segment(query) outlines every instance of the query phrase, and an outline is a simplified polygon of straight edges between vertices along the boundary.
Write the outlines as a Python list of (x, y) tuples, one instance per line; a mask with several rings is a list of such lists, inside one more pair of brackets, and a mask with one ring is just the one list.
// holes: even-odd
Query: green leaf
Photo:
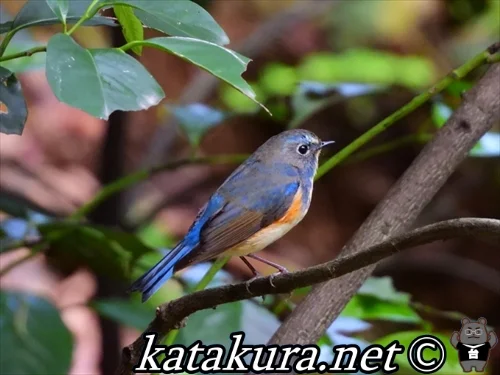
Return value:
[(472, 82), (463, 80), (456, 80), (451, 83), (446, 89), (447, 92), (456, 97), (459, 97), (465, 92), (472, 88), (474, 85)]
[[(59, 16), (55, 14), (47, 2), (49, 0), (29, 0), (18, 13), (14, 20), (0, 24), (0, 34), (13, 30), (20, 30), (29, 27), (51, 25), (61, 23)], [(86, 11), (87, 7), (91, 4), (92, 0), (79, 0), (77, 1), (68, 1), (69, 7), (66, 16), (66, 22), (69, 24), (76, 23)], [(88, 26), (97, 26), (101, 25), (112, 26), (116, 26), (115, 21), (108, 17), (96, 16), (82, 24)], [(50, 1), (53, 3), (56, 1)]]
[(10, 71), (0, 66), (0, 101), (6, 108), (6, 112), (0, 111), (0, 132), (7, 134), (15, 134), (20, 135), (22, 134), (27, 117), (27, 108), (20, 83), (14, 74)]
[[(115, 14), (118, 20), (122, 27), (124, 37), (127, 42), (138, 41), (136, 40), (142, 41), (144, 38), (144, 32), (143, 27), (141, 22), (135, 15), (132, 8), (127, 6), (115, 5), (113, 8)], [(133, 52), (140, 56), (142, 53), (142, 46), (135, 46), (131, 48)]]
[(52, 11), (64, 25), (66, 22), (66, 17), (68, 13), (69, 7), (69, 0), (45, 0)]
[(372, 296), (384, 301), (406, 304), (410, 303), (410, 294), (398, 291), (394, 287), (392, 278), (388, 276), (384, 277), (372, 277), (368, 278), (358, 291), (357, 294), (359, 295)]
[(291, 103), (294, 113), (294, 115), (289, 125), (290, 128), (295, 128), (311, 117), (316, 113), (326, 108), (349, 98), (372, 94), (379, 92), (383, 89), (383, 86), (375, 85), (350, 83), (336, 84), (326, 84), (319, 82), (313, 82), (307, 81), (301, 83), (298, 89), (292, 97)]
[(409, 304), (410, 298), (409, 294), (396, 291), (390, 277), (371, 277), (364, 283), (355, 296), (351, 299), (342, 312), (342, 316), (349, 316), (364, 320), (385, 320), (410, 323), (421, 323), (422, 319)]
[(364, 320), (383, 320), (408, 323), (420, 323), (422, 320), (420, 316), (408, 305), (384, 301), (374, 297), (359, 295), (355, 295), (347, 304), (341, 314), (342, 317), (353, 317)]
[(152, 222), (137, 231), (136, 234), (142, 242), (151, 247), (157, 248), (164, 247), (170, 247), (174, 246), (176, 242), (174, 238), (165, 228), (164, 224), (160, 224), (156, 222)]
[(150, 322), (153, 318), (155, 313), (155, 309), (139, 301), (131, 300), (127, 300), (116, 298), (111, 298), (109, 299), (103, 299), (91, 302), (91, 305), (99, 314), (110, 319), (112, 319), (126, 326), (135, 328), (141, 331), (145, 330)]
[(391, 85), (400, 85), (413, 89), (418, 89), (429, 86), (435, 81), (436, 73), (432, 61), (421, 57), (403, 56), (367, 49), (351, 49), (341, 54), (335, 53), (318, 53), (307, 56), (298, 67), (298, 76), (300, 80), (331, 83), (352, 82)]
[(0, 310), (1, 314), (0, 323), (0, 374), (28, 374), (32, 375), (45, 374), (67, 374), (71, 364), (73, 345), (73, 337), (61, 319), (59, 312), (52, 303), (43, 298), (25, 293), (0, 291)]
[(205, 345), (218, 344), (222, 345), (227, 348), (230, 343), (229, 335), (234, 332), (239, 331), (244, 331), (246, 335), (245, 340), (245, 344), (265, 344), (278, 327), (279, 323), (278, 319), (268, 311), (262, 307), (250, 301), (240, 301), (232, 303), (221, 305), (214, 310), (201, 310), (190, 316), (186, 326), (180, 330), (176, 343), (188, 346), (197, 340), (201, 340)]
[(61, 101), (99, 118), (107, 119), (114, 110), (132, 111), (146, 109), (159, 103), (164, 96), (164, 92), (148, 71), (136, 60), (119, 49), (98, 49), (88, 50), (81, 47), (69, 36), (62, 34), (57, 34), (50, 39), (47, 49), (46, 72), (48, 81), (57, 98)]
[(298, 81), (296, 71), (294, 67), (289, 66), (279, 63), (272, 63), (265, 66), (265, 67), (260, 75), (259, 82), (261, 88), (269, 95), (278, 95), (283, 96), (290, 95), (295, 91)]
[[(432, 374), (451, 375), (458, 375), (464, 373), (458, 359), (458, 353), (455, 348), (451, 345), (450, 340), (451, 335), (446, 335), (438, 333), (432, 333), (425, 331), (406, 331), (402, 332), (399, 332), (385, 336), (372, 343), (385, 346), (396, 340), (408, 350), (408, 348), (412, 341), (418, 337), (424, 335), (431, 335), (439, 339), (444, 345), (446, 352), (446, 359), (442, 368)], [(398, 373), (407, 374), (420, 374), (412, 368), (408, 360), (408, 357), (405, 351), (404, 355), (397, 355), (394, 362), (401, 366)], [(425, 360), (428, 361), (437, 357), (438, 352), (433, 350), (424, 348), (422, 354)]]
[(236, 89), (257, 103), (256, 95), (249, 84), (241, 77), (242, 73), (246, 70), (248, 64), (251, 60), (233, 51), (220, 46), (216, 44), (196, 39), (181, 37), (158, 37), (135, 43), (142, 45), (160, 49), (173, 54), (198, 66), (231, 85)]
[(441, 128), (446, 122), (450, 117), (452, 115), (453, 111), (449, 106), (444, 103), (440, 102), (435, 102), (432, 106), (432, 115), (431, 113), (432, 120), (434, 124), (437, 128)]
[(99, 6), (105, 8), (117, 5), (125, 5), (135, 8), (135, 13), (142, 23), (147, 26), (162, 32), (168, 35), (194, 38), (208, 41), (221, 45), (225, 45), (229, 43), (229, 39), (223, 30), (212, 17), (208, 12), (194, 2), (187, 0), (178, 0), (174, 1), (166, 0), (102, 0)]
[(130, 278), (132, 268), (139, 257), (154, 250), (145, 245), (134, 235), (101, 227), (64, 222), (55, 222), (41, 225), (38, 228), (43, 238), (50, 243), (50, 253), (62, 264), (72, 266), (84, 264), (99, 273), (116, 278)]
[(188, 138), (193, 147), (197, 147), (200, 143), (207, 131), (223, 122), (228, 116), (228, 114), (203, 104), (196, 103), (184, 106), (166, 106), (176, 118), (180, 126)]

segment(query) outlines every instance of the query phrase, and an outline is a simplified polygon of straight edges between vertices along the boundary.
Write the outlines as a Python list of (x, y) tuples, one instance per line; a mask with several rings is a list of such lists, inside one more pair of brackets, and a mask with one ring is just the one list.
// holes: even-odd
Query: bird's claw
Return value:
[(246, 289), (249, 294), (253, 294), (252, 293), (249, 288), (251, 283), (259, 277), (260, 276), (255, 276), (245, 282)]
[(273, 283), (273, 279), (278, 275), (284, 274), (290, 272), (284, 267), (280, 267), (282, 268), (278, 268), (278, 272), (276, 273), (271, 274), (269, 279), (270, 285), (274, 288), (276, 288), (275, 284)]

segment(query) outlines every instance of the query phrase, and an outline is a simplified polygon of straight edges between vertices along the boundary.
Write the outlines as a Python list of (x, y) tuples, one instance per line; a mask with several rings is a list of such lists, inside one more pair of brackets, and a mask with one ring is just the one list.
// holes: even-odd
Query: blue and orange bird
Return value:
[(156, 265), (132, 284), (130, 291), (141, 291), (143, 302), (149, 298), (177, 271), (190, 265), (220, 256), (239, 256), (256, 276), (256, 271), (245, 257), (254, 258), (276, 268), (281, 272), (286, 272), (285, 268), (252, 254), (263, 249), (283, 236), (302, 220), (309, 208), (313, 189), (313, 179), (318, 167), (318, 159), (321, 149), (333, 141), (323, 142), (313, 133), (306, 130), (296, 129), (283, 132), (271, 138), (260, 147), (226, 179), (200, 211), (185, 237)]

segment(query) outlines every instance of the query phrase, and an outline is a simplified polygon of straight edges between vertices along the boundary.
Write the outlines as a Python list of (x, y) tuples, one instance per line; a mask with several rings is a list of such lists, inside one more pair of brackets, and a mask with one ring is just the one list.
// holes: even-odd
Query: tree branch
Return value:
[[(407, 230), (415, 221), (417, 217), (463, 160), (482, 135), (488, 131), (500, 118), (500, 96), (498, 92), (500, 73), (500, 63), (490, 66), (487, 72), (478, 82), (475, 87), (465, 94), (463, 102), (431, 142), (426, 145), (420, 154), (362, 225), (341, 252), (343, 256), (357, 253), (361, 250)], [(299, 305), (275, 333), (269, 344), (307, 344), (315, 342), (338, 316), (346, 304), (374, 269), (375, 264), (337, 279), (316, 286)]]
[(453, 82), (464, 78), (472, 71), (489, 61), (492, 57), (496, 55), (500, 49), (500, 41), (492, 45), (459, 67), (455, 69), (427, 90), (419, 95), (414, 97), (411, 101), (387, 117), (364, 133), (339, 152), (334, 155), (320, 166), (314, 179), (319, 179), (326, 173), (364, 145), (406, 116), (414, 111), (425, 103), (432, 97), (445, 89)]
[[(323, 264), (308, 268), (302, 271), (259, 278), (249, 283), (244, 282), (236, 284), (207, 289), (190, 294), (165, 304), (157, 308), (156, 316), (145, 332), (158, 332), (160, 341), (170, 330), (181, 327), (188, 316), (199, 310), (213, 308), (219, 305), (269, 294), (289, 293), (295, 289), (324, 282), (341, 276), (375, 263), (391, 255), (406, 249), (438, 240), (469, 237), (488, 240), (500, 244), (500, 220), (472, 218), (463, 218), (445, 221), (423, 227), (402, 235), (391, 238), (357, 253), (339, 258)], [(133, 368), (138, 362), (145, 342), (141, 336), (133, 343), (123, 349), (121, 363), (116, 373), (120, 375), (133, 374)], [(496, 288), (500, 290), (500, 284)]]

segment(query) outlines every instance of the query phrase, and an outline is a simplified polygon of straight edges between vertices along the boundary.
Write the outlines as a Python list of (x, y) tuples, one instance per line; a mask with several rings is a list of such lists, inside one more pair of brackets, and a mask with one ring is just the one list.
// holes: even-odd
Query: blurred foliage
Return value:
[(198, 147), (204, 136), (210, 129), (220, 124), (228, 118), (229, 114), (206, 105), (198, 103), (196, 103), (183, 106), (169, 106), (167, 107), (177, 120), (181, 128), (186, 135), (191, 145), (195, 149)]
[(353, 317), (364, 320), (385, 320), (418, 324), (422, 322), (421, 318), (413, 308), (409, 304), (410, 300), (410, 296), (405, 293), (397, 292), (392, 285), (392, 280), (388, 276), (383, 278), (372, 278), (368, 279), (346, 306), (341, 315)]
[(108, 228), (64, 222), (54, 222), (41, 225), (38, 228), (41, 234), (41, 238), (49, 244), (50, 248), (49, 254), (57, 258), (61, 267), (70, 269), (78, 265), (86, 265), (97, 272), (116, 278), (129, 278), (133, 267), (138, 258), (153, 250), (145, 245), (133, 234), (116, 231)]
[(0, 291), (0, 369), (2, 374), (68, 374), (73, 352), (73, 339), (70, 332), (61, 319), (58, 309), (48, 301), (40, 297), (25, 293)]
[[(193, 2), (171, 3), (165, 8), (159, 0), (105, 1), (103, 8), (113, 8), (128, 44), (119, 49), (88, 49), (77, 44), (68, 25), (83, 21), (83, 25), (117, 25), (113, 19), (94, 14), (87, 18), (88, 0), (73, 2), (66, 9), (64, 1), (30, 0), (14, 19), (0, 24), (0, 33), (15, 36), (9, 44), (3, 38), (3, 56), (14, 55), (38, 46), (26, 29), (34, 25), (64, 24), (65, 32), (54, 35), (48, 42), (47, 55), (40, 53), (1, 62), (0, 73), (2, 80), (0, 99), (12, 112), (9, 117), (2, 113), (1, 131), (21, 134), (24, 125), (26, 105), (15, 74), (45, 65), (50, 85), (61, 101), (105, 119), (114, 110), (140, 110), (156, 104), (165, 97), (163, 90), (139, 62), (123, 52), (129, 50), (140, 56), (143, 47), (157, 48), (186, 60), (221, 79), (218, 102), (212, 106), (200, 103), (166, 106), (195, 151), (208, 132), (236, 115), (261, 115), (261, 103), (265, 103), (273, 114), (273, 120), (286, 127), (295, 128), (328, 107), (345, 101), (351, 109), (360, 103), (362, 109), (351, 113), (370, 113), (375, 96), (398, 86), (414, 95), (432, 85), (441, 74), (432, 47), (423, 42), (423, 34), (407, 27), (424, 21), (437, 2), (391, 2), (382, 0), (341, 2), (328, 20), (330, 50), (306, 54), (295, 64), (273, 61), (266, 63), (248, 83), (241, 77), (250, 59), (224, 47), (230, 40), (210, 14)], [(0, 251), (11, 251), (19, 241), (41, 241), (61, 268), (68, 269), (84, 265), (96, 273), (131, 281), (153, 266), (177, 242), (167, 229), (155, 222), (147, 223), (134, 234), (69, 220), (59, 221), (29, 201), (16, 198), (2, 191), (0, 195), (0, 210), (7, 215), (0, 220)], [(445, 313), (415, 303), (409, 294), (397, 291), (389, 277), (368, 279), (318, 342), (325, 360), (332, 360), (331, 345), (356, 343), (362, 347), (370, 343), (386, 344), (396, 339), (406, 347), (418, 335), (430, 333), (440, 338), (447, 347), (448, 359), (440, 373), (459, 374), (461, 370), (455, 350), (448, 345), (451, 332), (437, 332), (421, 313), (436, 314), (459, 323), (457, 314)], [(71, 361), (73, 340), (56, 307), (44, 299), (31, 294), (1, 291), (0, 296), (0, 368), (2, 373), (67, 373)], [(230, 332), (246, 331), (246, 344), (263, 344), (269, 339), (284, 318), (309, 291), (309, 287), (295, 291), (293, 301), (276, 296), (233, 303), (194, 313), (174, 341), (187, 346), (200, 339), (205, 343), (227, 345)], [(201, 263), (180, 272), (143, 305), (136, 294), (128, 298), (92, 300), (88, 306), (97, 312), (124, 325), (143, 330), (154, 316), (156, 306), (190, 293), (210, 269), (210, 263)], [(472, 44), (482, 44), (497, 37), (500, 30), (500, 1), (449, 0), (443, 2), (447, 17), (457, 31), (457, 39)], [(440, 96), (435, 97), (428, 110), (428, 127), (422, 126), (408, 138), (396, 139), (358, 154), (357, 161), (413, 143), (425, 143), (452, 115), (463, 93), (474, 85), (471, 79), (452, 82)], [(500, 133), (488, 132), (469, 154), (476, 157), (498, 157), (500, 153)], [(380, 322), (392, 322), (400, 331), (376, 338), (367, 334)], [(235, 281), (227, 272), (219, 271), (209, 286), (224, 285)], [(454, 59), (463, 60), (477, 49), (450, 46)], [(144, 40), (143, 26), (156, 29), (171, 36)], [(264, 14), (284, 5), (277, 2), (256, 2), (256, 7)], [(408, 55), (415, 39), (424, 45), (422, 54)], [(399, 356), (402, 373), (415, 374), (403, 356)], [(201, 0), (197, 4), (206, 6), (209, 1)], [(384, 48), (393, 43), (397, 48)]]

